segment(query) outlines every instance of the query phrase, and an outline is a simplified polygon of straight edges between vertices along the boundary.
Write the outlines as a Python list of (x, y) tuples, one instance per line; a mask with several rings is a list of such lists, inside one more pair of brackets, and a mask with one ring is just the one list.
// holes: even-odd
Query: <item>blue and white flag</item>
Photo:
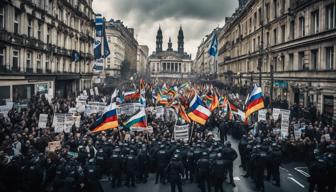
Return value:
[(212, 41), (211, 46), (209, 49), (209, 54), (214, 57), (217, 55), (218, 49), (218, 41), (216, 33), (213, 33)]
[(104, 20), (101, 14), (97, 14), (96, 17), (96, 21), (95, 19), (96, 25), (95, 27), (96, 31), (96, 35), (94, 45), (94, 58), (96, 59), (100, 59), (102, 56), (101, 51), (102, 53), (102, 41), (104, 30), (103, 26), (104, 22)]
[(105, 24), (103, 28), (104, 34), (104, 42), (103, 46), (104, 44), (103, 48), (104, 46), (104, 50), (103, 57), (105, 58), (109, 56), (110, 54), (110, 50), (108, 44), (107, 38), (106, 37), (105, 26)]
[(78, 52), (75, 50), (73, 50), (72, 53), (72, 62), (78, 62), (80, 60), (80, 56), (79, 52)]

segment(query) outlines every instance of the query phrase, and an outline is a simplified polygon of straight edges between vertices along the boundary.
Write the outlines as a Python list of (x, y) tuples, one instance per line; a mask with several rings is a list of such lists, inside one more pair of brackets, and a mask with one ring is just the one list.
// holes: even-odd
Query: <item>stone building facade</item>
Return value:
[(177, 51), (173, 51), (173, 45), (170, 37), (169, 39), (167, 51), (164, 51), (162, 46), (163, 42), (162, 30), (159, 28), (156, 39), (156, 51), (152, 53), (149, 57), (149, 67), (152, 78), (169, 79), (173, 79), (190, 78), (194, 77), (194, 73), (193, 62), (190, 55), (184, 51), (184, 36), (183, 31), (181, 26), (178, 35), (178, 47)]
[(120, 77), (120, 69), (123, 62), (127, 61), (130, 66), (131, 74), (135, 73), (137, 69), (137, 61), (138, 43), (134, 36), (134, 29), (126, 27), (121, 20), (115, 20), (111, 19), (111, 20), (105, 23), (106, 29), (106, 35), (111, 53), (105, 60), (105, 65), (104, 69), (106, 76)]
[[(0, 3), (0, 98), (4, 99), (19, 100), (29, 99), (34, 93), (47, 93), (50, 97), (59, 96), (66, 96), (72, 93), (77, 93), (83, 89), (91, 87), (92, 74), (90, 65), (93, 59), (93, 52), (92, 45), (94, 34), (94, 13), (92, 9), (92, 0), (32, 0), (28, 1), (20, 0), (2, 0)], [(72, 54), (75, 49), (80, 55), (80, 60), (73, 63)]]
[(137, 74), (140, 76), (145, 76), (147, 75), (149, 71), (147, 70), (148, 60), (149, 47), (146, 45), (140, 45), (138, 46), (137, 57)]
[(311, 105), (315, 105), (320, 113), (336, 118), (336, 56), (335, 52), (336, 48), (336, 18), (335, 1), (331, 0), (248, 0), (240, 3), (240, 6), (232, 16), (226, 19), (226, 24), (220, 33), (221, 39), (220, 38), (219, 56), (224, 60), (219, 63), (220, 69), (219, 80), (226, 82), (235, 82), (241, 84), (253, 82), (258, 83), (260, 77), (264, 93), (269, 96), (273, 92), (272, 97), (286, 99), (292, 104), (296, 103), (306, 107)]

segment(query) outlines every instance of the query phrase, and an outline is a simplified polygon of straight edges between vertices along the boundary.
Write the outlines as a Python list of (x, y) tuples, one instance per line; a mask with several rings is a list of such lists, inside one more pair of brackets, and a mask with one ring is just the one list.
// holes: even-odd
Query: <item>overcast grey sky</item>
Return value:
[(174, 50), (177, 49), (177, 35), (180, 24), (183, 27), (185, 39), (185, 49), (194, 58), (199, 44), (200, 44), (203, 37), (217, 27), (222, 27), (226, 16), (231, 16), (234, 11), (238, 6), (238, 0), (93, 0), (93, 8), (96, 13), (101, 13), (108, 21), (110, 18), (122, 20), (127, 27), (131, 27), (135, 29), (135, 34), (136, 38), (140, 44), (148, 45), (150, 50), (150, 55), (155, 49), (155, 39), (159, 24), (163, 31), (163, 49), (167, 49), (167, 44), (170, 36), (172, 39)]

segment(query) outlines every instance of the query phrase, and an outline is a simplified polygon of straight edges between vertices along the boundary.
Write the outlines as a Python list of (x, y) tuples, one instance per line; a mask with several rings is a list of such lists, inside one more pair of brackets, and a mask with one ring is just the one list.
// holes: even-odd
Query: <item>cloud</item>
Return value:
[(193, 55), (194, 58), (198, 46), (205, 35), (211, 32), (214, 27), (223, 26), (225, 17), (230, 16), (238, 5), (238, 0), (94, 0), (93, 5), (94, 11), (101, 14), (108, 19), (112, 18), (124, 21), (124, 24), (135, 29), (136, 37), (140, 44), (144, 44), (148, 45), (151, 51), (155, 51), (155, 38), (158, 27), (161, 25), (164, 37), (164, 48), (166, 48), (169, 37), (173, 38), (172, 39), (175, 50), (177, 46), (177, 33), (181, 24), (183, 27), (185, 39), (185, 50)]

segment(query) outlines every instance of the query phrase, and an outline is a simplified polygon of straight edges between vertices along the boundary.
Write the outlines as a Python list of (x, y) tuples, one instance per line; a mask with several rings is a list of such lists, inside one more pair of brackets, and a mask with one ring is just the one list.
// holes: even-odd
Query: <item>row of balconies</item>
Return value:
[[(26, 36), (8, 32), (1, 29), (0, 34), (0, 41), (2, 41), (19, 46), (21, 46), (48, 52), (60, 55), (71, 57), (72, 51), (64, 48), (59, 47), (55, 45), (45, 43), (40, 40), (32, 38), (30, 38)], [(82, 58), (91, 59), (93, 59), (93, 55), (90, 53), (85, 53), (81, 51), (80, 50), (80, 54)]]

